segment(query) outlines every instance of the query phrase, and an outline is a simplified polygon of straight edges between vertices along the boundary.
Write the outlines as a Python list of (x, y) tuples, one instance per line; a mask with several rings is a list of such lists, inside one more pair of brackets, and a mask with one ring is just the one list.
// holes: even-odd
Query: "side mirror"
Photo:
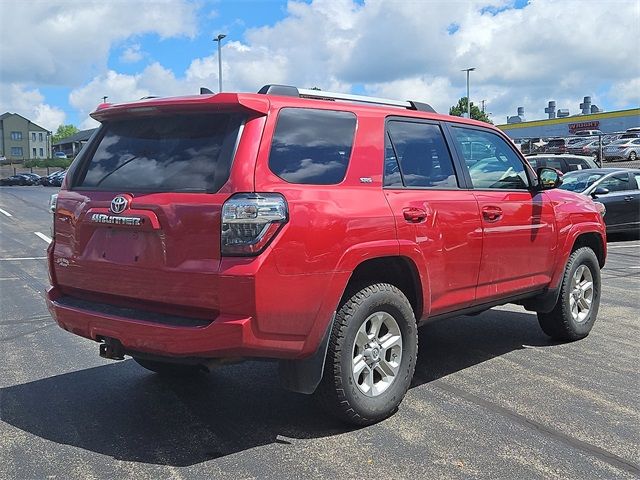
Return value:
[(544, 190), (551, 189), (559, 187), (562, 183), (562, 174), (557, 170), (552, 168), (546, 167), (541, 167), (537, 169), (538, 181), (539, 189)]
[(605, 187), (599, 186), (593, 191), (592, 190), (591, 196), (594, 198), (596, 198), (601, 195), (605, 195), (610, 193), (610, 190)]

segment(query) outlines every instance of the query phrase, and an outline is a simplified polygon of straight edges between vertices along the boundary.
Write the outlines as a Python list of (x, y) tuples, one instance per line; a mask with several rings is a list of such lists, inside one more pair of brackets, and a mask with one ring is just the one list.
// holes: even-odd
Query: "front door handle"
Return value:
[(503, 215), (502, 211), (499, 207), (491, 206), (485, 206), (482, 210), (482, 214), (484, 219), (489, 222), (495, 222), (501, 219)]
[(422, 209), (414, 207), (407, 207), (403, 209), (403, 215), (405, 220), (411, 223), (417, 223), (421, 222), (425, 220), (427, 216), (427, 212)]
[(626, 201), (631, 201), (633, 200), (633, 196), (625, 196), (624, 199)]

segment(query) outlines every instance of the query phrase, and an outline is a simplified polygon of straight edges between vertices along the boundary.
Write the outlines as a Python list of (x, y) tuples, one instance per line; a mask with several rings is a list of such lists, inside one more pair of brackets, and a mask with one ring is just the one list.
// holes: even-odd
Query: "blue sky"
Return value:
[[(429, 102), (444, 112), (466, 93), (464, 67), (477, 67), (471, 75), (471, 100), (478, 104), (484, 99), (495, 123), (501, 123), (521, 105), (530, 119), (543, 118), (548, 99), (576, 114), (583, 96), (591, 95), (595, 104), (607, 110), (637, 107), (640, 102), (640, 61), (632, 45), (640, 32), (640, 2), (633, 0), (584, 1), (576, 0), (373, 0), (369, 1), (335, 0), (294, 1), (266, 0), (213, 1), (201, 0), (56, 0), (24, 2), (0, 0), (0, 16), (10, 20), (0, 32), (0, 110), (19, 113), (52, 130), (60, 123), (71, 123), (83, 128), (96, 125), (88, 116), (105, 94), (112, 101), (128, 101), (147, 95), (175, 95), (193, 93), (202, 85), (217, 91), (217, 44), (211, 40), (219, 33), (228, 34), (223, 43), (224, 90), (256, 91), (264, 83), (282, 83)], [(601, 28), (604, 20), (616, 29)]]

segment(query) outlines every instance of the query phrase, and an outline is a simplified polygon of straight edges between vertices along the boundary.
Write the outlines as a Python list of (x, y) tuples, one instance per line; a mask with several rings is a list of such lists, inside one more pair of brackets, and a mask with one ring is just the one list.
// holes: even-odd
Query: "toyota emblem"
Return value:
[(112, 212), (116, 214), (122, 213), (127, 207), (129, 202), (127, 198), (121, 195), (117, 195), (111, 202), (110, 208), (111, 212)]

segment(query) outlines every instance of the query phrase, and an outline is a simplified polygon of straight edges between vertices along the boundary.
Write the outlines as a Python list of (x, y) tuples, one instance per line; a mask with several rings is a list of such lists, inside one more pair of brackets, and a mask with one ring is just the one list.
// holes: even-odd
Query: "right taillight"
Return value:
[(261, 253), (271, 241), (288, 219), (288, 208), (285, 198), (279, 193), (240, 193), (232, 196), (223, 204), (221, 223), (221, 254), (225, 256), (253, 256)]

